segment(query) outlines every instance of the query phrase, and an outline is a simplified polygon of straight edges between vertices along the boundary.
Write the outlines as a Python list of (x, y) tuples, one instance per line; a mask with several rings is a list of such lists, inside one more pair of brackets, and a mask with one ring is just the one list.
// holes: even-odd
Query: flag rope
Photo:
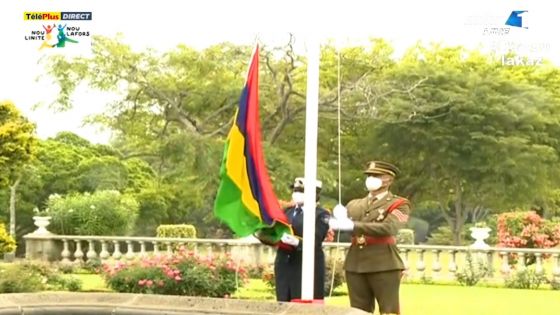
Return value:
[[(341, 58), (340, 49), (341, 48), (337, 47), (337, 138), (338, 146), (337, 150), (338, 166), (338, 205), (342, 204), (341, 199)], [(339, 254), (339, 246), (337, 245), (335, 249), (335, 253), (332, 256), (331, 283), (330, 284), (329, 297), (332, 297), (333, 292), (334, 288), (334, 283), (336, 271), (336, 267)], [(336, 236), (336, 243), (338, 244), (340, 241), (340, 231), (337, 231)]]

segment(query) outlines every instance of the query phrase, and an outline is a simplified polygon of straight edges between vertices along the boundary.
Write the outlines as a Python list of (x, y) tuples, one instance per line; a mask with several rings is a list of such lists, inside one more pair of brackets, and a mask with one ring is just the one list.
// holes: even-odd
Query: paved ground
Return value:
[(251, 314), (268, 315), (275, 315), (279, 314), (286, 315), (294, 314), (303, 315), (311, 314), (338, 315), (356, 315), (369, 314), (358, 310), (349, 308), (311, 304), (282, 303), (262, 301), (176, 296), (131, 294), (113, 293), (92, 293), (46, 292), (44, 293), (0, 294), (0, 315), (94, 315), (114, 314), (119, 315), (145, 315), (149, 314), (160, 315), (178, 315), (182, 314), (195, 315), (247, 315)]

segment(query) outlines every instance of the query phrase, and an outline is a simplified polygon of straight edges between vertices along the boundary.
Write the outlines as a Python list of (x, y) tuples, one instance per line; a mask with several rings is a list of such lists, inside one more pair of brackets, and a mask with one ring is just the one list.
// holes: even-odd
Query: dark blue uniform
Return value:
[[(275, 262), (275, 277), (276, 295), (277, 301), (288, 301), (301, 298), (302, 264), (302, 249), (303, 243), (300, 239), (299, 245), (295, 247), (285, 244), (281, 244), (277, 250)], [(314, 291), (314, 299), (324, 299), (325, 273), (325, 259), (322, 244), (327, 234), (329, 228), (328, 221), (330, 217), (330, 213), (326, 210), (321, 208), (316, 208), (315, 240)], [(295, 235), (303, 238), (303, 210), (298, 206), (297, 208), (290, 208), (286, 210), (286, 215), (292, 226)]]

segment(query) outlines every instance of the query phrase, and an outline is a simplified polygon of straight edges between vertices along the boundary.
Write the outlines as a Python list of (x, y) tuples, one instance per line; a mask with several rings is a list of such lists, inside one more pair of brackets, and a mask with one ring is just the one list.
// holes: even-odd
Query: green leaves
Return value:
[(16, 248), (16, 243), (14, 239), (8, 234), (3, 223), (0, 223), (0, 255), (2, 255), (6, 253), (14, 252)]
[(35, 126), (26, 119), (15, 106), (14, 104), (8, 101), (0, 101), (0, 187), (7, 183), (9, 179), (12, 180), (21, 172), (23, 167), (33, 158), (36, 143), (35, 132)]
[(128, 235), (133, 229), (138, 213), (138, 203), (133, 197), (121, 194), (117, 191), (109, 190), (104, 191), (100, 190), (92, 194), (72, 194), (64, 197), (56, 196), (50, 197), (48, 203), (50, 214), (53, 218), (52, 227), (54, 232), (65, 235)]
[[(540, 67), (503, 67), (493, 56), (461, 47), (446, 47), (440, 44), (414, 45), (401, 57), (394, 57), (391, 45), (377, 38), (367, 47), (335, 47), (330, 43), (322, 46), (318, 156), (319, 176), (324, 182), (323, 197), (337, 199), (337, 148), (338, 60), (341, 66), (341, 121), (343, 202), (365, 195), (362, 170), (364, 161), (383, 158), (397, 163), (404, 172), (393, 188), (398, 193), (413, 198), (414, 203), (427, 202), (437, 205), (456, 236), (477, 207), (499, 211), (512, 205), (524, 206), (538, 199), (542, 203), (559, 184), (557, 167), (560, 138), (560, 70), (547, 64)], [(251, 47), (225, 43), (198, 50), (182, 45), (162, 54), (151, 50), (137, 52), (117, 39), (95, 37), (93, 57), (68, 60), (56, 56), (47, 61), (46, 66), (62, 91), (57, 102), (60, 108), (72, 107), (69, 97), (79, 83), (85, 83), (95, 90), (120, 92), (123, 97), (110, 105), (110, 110), (93, 120), (112, 129), (115, 135), (114, 148), (119, 152), (93, 153), (81, 162), (89, 189), (111, 186), (147, 196), (159, 196), (154, 206), (166, 214), (150, 216), (150, 230), (157, 221), (201, 223), (211, 231), (218, 225), (211, 215), (223, 145), (243, 83)], [(294, 48), (292, 37), (286, 45), (278, 47), (264, 47), (261, 52), (260, 85), (260, 109), (266, 157), (272, 179), (280, 198), (288, 198), (287, 183), (303, 173), (306, 61)], [(84, 151), (63, 153), (69, 165), (90, 148)], [(121, 158), (144, 160), (150, 167), (122, 163)], [(68, 187), (84, 187), (84, 182), (68, 182)], [(70, 137), (64, 141), (81, 145)]]

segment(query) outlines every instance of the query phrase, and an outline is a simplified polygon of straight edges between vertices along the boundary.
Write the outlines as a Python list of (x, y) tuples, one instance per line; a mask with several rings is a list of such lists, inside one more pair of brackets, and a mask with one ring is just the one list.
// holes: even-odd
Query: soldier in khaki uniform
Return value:
[(375, 300), (377, 300), (381, 314), (399, 314), (399, 289), (402, 272), (405, 268), (396, 245), (396, 236), (399, 229), (405, 227), (411, 208), (410, 204), (407, 199), (394, 195), (388, 190), (399, 171), (397, 167), (389, 163), (378, 161), (371, 161), (364, 172), (366, 176), (366, 183), (369, 193), (366, 197), (350, 201), (346, 208), (342, 206), (336, 207), (334, 211), (334, 217), (329, 223), (332, 230), (347, 231), (352, 232), (352, 244), (347, 254), (344, 266), (349, 293), (351, 306), (372, 313), (375, 309)]

